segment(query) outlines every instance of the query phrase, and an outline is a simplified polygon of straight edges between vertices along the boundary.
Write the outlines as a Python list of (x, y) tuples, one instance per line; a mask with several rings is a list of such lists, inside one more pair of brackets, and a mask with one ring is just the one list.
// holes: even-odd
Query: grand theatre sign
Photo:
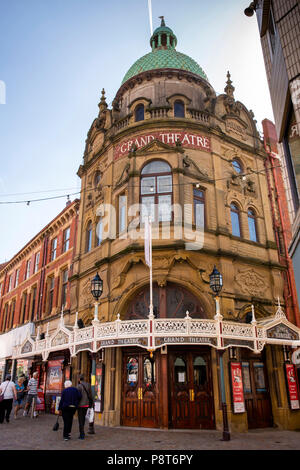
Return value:
[(253, 320), (251, 324), (239, 323), (228, 321), (224, 321), (222, 315), (216, 315), (213, 320), (203, 319), (192, 319), (187, 312), (186, 317), (182, 319), (157, 319), (153, 317), (139, 320), (126, 320), (122, 321), (119, 316), (114, 322), (100, 322), (96, 319), (92, 322), (92, 326), (80, 329), (76, 325), (65, 327), (62, 314), (59, 327), (52, 335), (46, 334), (45, 339), (39, 340), (39, 333), (36, 337), (28, 336), (23, 343), (13, 348), (13, 359), (38, 355), (42, 355), (43, 360), (47, 360), (50, 352), (68, 348), (72, 356), (76, 356), (79, 351), (88, 350), (92, 352), (96, 352), (104, 348), (130, 346), (138, 346), (151, 352), (167, 345), (209, 345), (217, 349), (225, 349), (232, 346), (237, 347), (244, 347), (259, 353), (266, 344), (276, 344), (289, 346), (296, 348), (300, 346), (300, 329), (288, 321), (279, 305), (275, 316), (258, 321)]
[(210, 152), (211, 148), (210, 142), (210, 138), (197, 133), (181, 132), (170, 130), (161, 131), (143, 134), (130, 139), (121, 141), (114, 149), (114, 159), (117, 159), (128, 154), (132, 147), (139, 149), (149, 144), (154, 140), (158, 140), (165, 144), (175, 146), (179, 141), (181, 145), (186, 148), (191, 148)]

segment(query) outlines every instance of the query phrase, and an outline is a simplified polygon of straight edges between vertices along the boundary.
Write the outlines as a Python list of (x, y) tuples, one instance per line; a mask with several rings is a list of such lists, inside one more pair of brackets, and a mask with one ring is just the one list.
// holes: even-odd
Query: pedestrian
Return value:
[[(28, 392), (27, 397), (26, 404), (24, 409), (23, 416), (27, 416), (28, 415), (28, 411), (34, 399), (34, 401), (36, 405), (37, 396), (37, 392), (38, 382), (37, 378), (38, 376), (38, 372), (34, 372), (32, 378), (28, 381), (27, 392)], [(34, 409), (34, 416), (36, 416), (36, 412)]]
[(79, 380), (78, 389), (81, 393), (82, 397), (79, 403), (78, 411), (79, 433), (79, 439), (84, 439), (85, 435), (84, 430), (85, 420), (88, 408), (92, 408), (94, 406), (94, 402), (92, 394), (91, 385), (84, 381), (84, 375), (80, 375)]
[(15, 384), (17, 394), (17, 398), (15, 402), (14, 417), (16, 420), (17, 418), (17, 414), (20, 409), (23, 402), (24, 396), (24, 392), (25, 388), (23, 382), (23, 378), (19, 377), (19, 378), (16, 385)]
[(14, 398), (15, 400), (17, 399), (17, 395), (16, 388), (14, 382), (11, 381), (11, 376), (9, 373), (6, 377), (5, 381), (0, 385), (0, 394), (4, 394), (4, 398), (0, 403), (0, 421), (1, 425), (4, 421), (4, 417), (5, 418), (7, 423), (9, 423), (10, 415), (12, 408)]
[(63, 435), (64, 440), (67, 441), (70, 439), (71, 430), (72, 428), (73, 418), (81, 398), (81, 393), (77, 388), (72, 386), (72, 382), (68, 379), (64, 384), (64, 389), (62, 393), (61, 398), (59, 405), (59, 410), (64, 422)]

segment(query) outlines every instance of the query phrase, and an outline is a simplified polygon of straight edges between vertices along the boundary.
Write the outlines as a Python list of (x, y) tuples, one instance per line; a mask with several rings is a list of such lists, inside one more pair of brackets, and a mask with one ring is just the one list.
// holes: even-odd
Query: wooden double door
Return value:
[(210, 349), (197, 349), (184, 349), (170, 350), (169, 355), (169, 380), (170, 388), (169, 395), (170, 425), (174, 428), (215, 429), (214, 410), (211, 369), (211, 354)]
[(159, 399), (158, 394), (157, 374), (158, 370), (158, 355), (155, 353), (152, 359), (147, 351), (133, 350), (123, 352), (123, 367), (122, 371), (123, 377), (122, 423), (125, 426), (159, 427), (158, 406)]
[(168, 348), (168, 355), (161, 355), (161, 351), (156, 351), (151, 359), (147, 351), (136, 350), (132, 348), (131, 350), (123, 350), (122, 379), (122, 417), (121, 421), (123, 426), (159, 427), (167, 425), (172, 428), (193, 429), (215, 429), (213, 396), (211, 370), (210, 349)]
[(249, 354), (249, 356), (242, 360), (242, 368), (245, 403), (247, 412), (248, 424), (248, 429), (271, 427), (273, 424), (273, 420), (271, 402), (267, 376), (264, 359), (254, 358)]

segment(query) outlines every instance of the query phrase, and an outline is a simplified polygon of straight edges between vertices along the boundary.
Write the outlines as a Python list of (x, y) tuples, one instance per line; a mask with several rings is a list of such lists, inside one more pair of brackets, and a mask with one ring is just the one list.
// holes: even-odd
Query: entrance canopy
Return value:
[(96, 352), (104, 348), (128, 346), (138, 346), (149, 351), (154, 351), (166, 345), (208, 345), (218, 349), (225, 349), (229, 347), (244, 347), (258, 353), (263, 350), (265, 344), (284, 345), (296, 348), (300, 346), (300, 329), (288, 321), (280, 305), (279, 304), (275, 316), (256, 321), (254, 314), (254, 307), (252, 307), (252, 322), (249, 324), (230, 321), (224, 321), (222, 315), (217, 315), (212, 319), (192, 319), (187, 311), (184, 319), (164, 319), (150, 318), (138, 320), (120, 320), (120, 315), (114, 322), (101, 322), (96, 319), (92, 322), (92, 326), (79, 329), (76, 321), (73, 327), (64, 325), (63, 316), (57, 329), (52, 335), (48, 335), (48, 327), (45, 339), (40, 340), (38, 335), (34, 339), (28, 331), (27, 338), (20, 344), (13, 348), (12, 359), (28, 357), (39, 354), (46, 360), (51, 352), (69, 348), (72, 357), (79, 352), (85, 350)]

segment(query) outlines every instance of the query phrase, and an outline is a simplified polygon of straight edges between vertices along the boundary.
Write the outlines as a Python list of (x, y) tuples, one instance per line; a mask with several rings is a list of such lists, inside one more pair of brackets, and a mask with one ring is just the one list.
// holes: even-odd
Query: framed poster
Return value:
[(37, 392), (38, 398), (40, 402), (41, 403), (37, 403), (35, 408), (39, 411), (45, 411), (45, 403), (44, 394), (42, 389), (38, 389)]
[(96, 364), (95, 386), (95, 412), (101, 413), (103, 410), (104, 403), (103, 399), (104, 385), (104, 366), (101, 362)]
[(240, 362), (231, 362), (230, 365), (232, 391), (233, 407), (233, 413), (241, 413), (245, 412), (244, 392), (243, 390), (242, 367)]
[(290, 405), (292, 410), (295, 410), (300, 408), (299, 403), (299, 394), (297, 381), (295, 367), (293, 364), (285, 364), (287, 383), (289, 395)]
[(47, 376), (46, 387), (46, 393), (53, 394), (57, 393), (61, 393), (63, 386), (63, 378), (62, 367), (63, 359), (58, 359), (60, 360), (52, 360), (48, 362)]

